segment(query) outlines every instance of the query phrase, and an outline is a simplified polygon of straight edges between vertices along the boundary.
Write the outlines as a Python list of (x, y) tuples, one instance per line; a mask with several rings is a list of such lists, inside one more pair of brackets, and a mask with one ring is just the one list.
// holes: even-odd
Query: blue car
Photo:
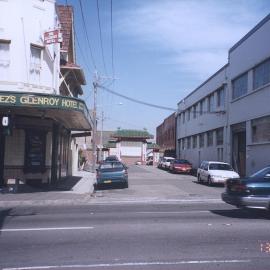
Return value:
[(112, 162), (104, 162), (100, 164), (97, 170), (96, 179), (96, 184), (95, 188), (100, 188), (100, 187), (116, 185), (120, 185), (125, 188), (128, 188), (128, 174), (127, 167), (122, 163), (118, 161), (114, 161)]
[(222, 200), (227, 203), (239, 207), (258, 208), (262, 208), (270, 210), (270, 166), (268, 166), (250, 176), (246, 178), (232, 179), (228, 179), (226, 183), (226, 192), (222, 193)]

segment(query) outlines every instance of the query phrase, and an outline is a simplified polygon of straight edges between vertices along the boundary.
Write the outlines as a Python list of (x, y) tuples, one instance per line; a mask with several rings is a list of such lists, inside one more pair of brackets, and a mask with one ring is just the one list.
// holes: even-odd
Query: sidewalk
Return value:
[(15, 189), (12, 190), (4, 189), (0, 193), (0, 207), (32, 206), (53, 205), (81, 205), (89, 203), (91, 195), (94, 191), (93, 186), (95, 179), (95, 174), (90, 172), (84, 171), (79, 171), (73, 176), (67, 177), (59, 181), (56, 186), (53, 187), (51, 186), (33, 187), (25, 185), (20, 185), (17, 192), (15, 193)]

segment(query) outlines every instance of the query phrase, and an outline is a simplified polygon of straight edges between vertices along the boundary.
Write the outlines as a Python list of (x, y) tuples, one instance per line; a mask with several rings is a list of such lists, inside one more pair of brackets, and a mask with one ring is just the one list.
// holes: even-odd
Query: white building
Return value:
[[(0, 140), (0, 186), (4, 184), (11, 178), (19, 178), (23, 182), (29, 182), (53, 183), (58, 179), (71, 173), (70, 159), (71, 155), (71, 130), (90, 130), (91, 126), (87, 109), (84, 102), (76, 97), (82, 93), (80, 84), (85, 84), (83, 72), (75, 63), (73, 32), (73, 12), (72, 7), (60, 6), (56, 6), (54, 0), (10, 0), (8, 1), (0, 1), (1, 14), (0, 19), (0, 117), (2, 124), (0, 129), (1, 133)], [(45, 44), (44, 33), (58, 29), (63, 33), (63, 40), (52, 44)]]
[(270, 45), (270, 14), (246, 35), (229, 50), (228, 55), (228, 63), (186, 97), (178, 103), (177, 128), (177, 156), (189, 160), (193, 163), (194, 167), (198, 167), (202, 160), (217, 160), (230, 162), (241, 175), (249, 175), (253, 172), (265, 166), (270, 164)]

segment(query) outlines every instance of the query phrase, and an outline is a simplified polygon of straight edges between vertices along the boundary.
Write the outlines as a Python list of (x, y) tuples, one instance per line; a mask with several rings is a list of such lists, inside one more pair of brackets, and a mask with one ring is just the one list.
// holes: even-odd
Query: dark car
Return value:
[(111, 185), (115, 185), (117, 184), (123, 186), (124, 188), (128, 188), (128, 174), (127, 167), (122, 163), (118, 161), (114, 161), (112, 162), (104, 162), (98, 167), (96, 177), (97, 182), (96, 183), (95, 188), (103, 187), (106, 186)]
[(176, 160), (172, 160), (170, 164), (169, 171), (173, 173), (191, 173), (192, 169), (192, 165), (188, 160), (182, 159), (174, 159)]
[(250, 176), (246, 178), (232, 179), (228, 179), (226, 182), (226, 192), (222, 193), (222, 200), (227, 203), (240, 207), (263, 208), (270, 210), (270, 166), (268, 166)]

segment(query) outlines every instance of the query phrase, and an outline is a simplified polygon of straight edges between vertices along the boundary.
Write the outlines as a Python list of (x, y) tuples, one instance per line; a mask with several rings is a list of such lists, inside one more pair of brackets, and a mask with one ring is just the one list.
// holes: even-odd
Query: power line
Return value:
[(176, 112), (176, 109), (168, 107), (162, 106), (157, 105), (146, 102), (129, 97), (118, 93), (108, 88), (101, 85), (98, 85), (98, 87), (112, 94), (123, 98), (133, 102), (147, 106), (152, 107), (159, 109), (167, 110)]
[(87, 30), (86, 25), (85, 18), (84, 14), (81, 0), (79, 0), (80, 10), (82, 17), (83, 22), (83, 26), (85, 34), (87, 41), (88, 46), (89, 48), (92, 61), (92, 63), (94, 67), (95, 71), (97, 69), (96, 66), (95, 61), (93, 55), (91, 43), (90, 43)]
[(96, 0), (97, 10), (98, 19), (99, 31), (100, 43), (101, 47), (102, 59), (105, 72), (107, 75), (107, 71), (105, 62), (104, 53), (103, 44), (102, 37), (101, 26), (100, 19), (99, 4), (99, 0)]

